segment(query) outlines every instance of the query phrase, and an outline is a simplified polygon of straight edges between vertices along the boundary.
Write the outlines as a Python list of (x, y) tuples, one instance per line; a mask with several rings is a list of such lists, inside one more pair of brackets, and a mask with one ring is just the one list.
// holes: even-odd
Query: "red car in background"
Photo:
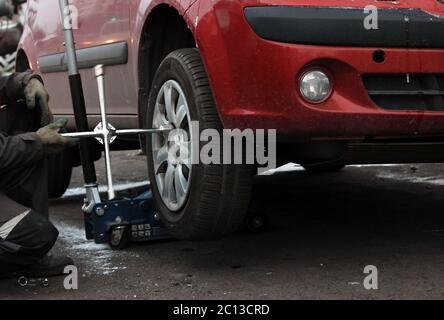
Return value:
[[(117, 127), (127, 128), (168, 124), (188, 130), (191, 121), (199, 120), (201, 128), (278, 129), (278, 162), (299, 162), (310, 172), (338, 170), (348, 164), (365, 163), (436, 162), (444, 161), (444, 4), (442, 0), (400, 0), (396, 1), (368, 0), (70, 0), (78, 14), (75, 34), (91, 127), (99, 122), (99, 109), (96, 83), (91, 68), (100, 63), (106, 65), (106, 88), (110, 122)], [(252, 181), (252, 169), (241, 165), (185, 165), (165, 157), (165, 137), (154, 136), (142, 144), (147, 153), (149, 174), (160, 215), (176, 237), (188, 239), (200, 239), (218, 237), (235, 230), (243, 220), (248, 205)], [(61, 26), (57, 1), (28, 0), (27, 21), (18, 51), (17, 70), (31, 68), (41, 74), (50, 93), (55, 116), (72, 117)], [(365, 28), (365, 19), (377, 8), (377, 27)], [(54, 174), (51, 179), (60, 190), (66, 185), (66, 174)], [(55, 167), (60, 172), (70, 170), (59, 163)], [(186, 144), (190, 151), (197, 146)]]

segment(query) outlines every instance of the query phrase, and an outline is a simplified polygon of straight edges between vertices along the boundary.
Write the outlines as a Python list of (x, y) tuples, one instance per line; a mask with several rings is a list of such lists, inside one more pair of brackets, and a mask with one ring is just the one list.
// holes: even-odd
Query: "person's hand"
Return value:
[(50, 110), (49, 105), (49, 95), (42, 83), (38, 79), (32, 78), (26, 86), (24, 90), (24, 94), (27, 106), (30, 110), (34, 109), (38, 107), (40, 110), (40, 126), (43, 127), (49, 124), (53, 121), (53, 116)]
[(48, 154), (52, 154), (60, 152), (67, 148), (77, 145), (78, 139), (64, 137), (59, 134), (59, 130), (65, 127), (68, 121), (67, 119), (60, 119), (38, 130), (37, 134), (45, 147), (45, 152)]

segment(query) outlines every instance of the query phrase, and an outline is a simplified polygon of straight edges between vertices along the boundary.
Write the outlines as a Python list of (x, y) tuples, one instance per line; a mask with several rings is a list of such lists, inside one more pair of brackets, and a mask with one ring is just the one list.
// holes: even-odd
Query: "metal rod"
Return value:
[[(65, 48), (69, 77), (69, 81), (73, 108), (77, 130), (79, 132), (84, 132), (89, 130), (81, 77), (78, 71), (76, 52), (72, 27), (72, 23), (69, 4), (68, 0), (59, 0), (59, 4), (61, 17), (61, 21), (63, 28), (65, 43)], [(97, 180), (94, 162), (89, 149), (89, 143), (87, 139), (82, 139), (79, 143), (80, 156), (83, 170), (83, 174), (86, 185), (95, 185)]]
[(100, 109), (102, 125), (103, 139), (105, 158), (106, 172), (108, 188), (108, 196), (109, 200), (113, 200), (116, 196), (113, 183), (110, 147), (110, 143), (112, 135), (108, 128), (108, 124), (106, 110), (105, 90), (104, 85), (104, 70), (103, 65), (98, 65), (94, 68), (95, 74), (97, 80), (99, 97)]
[[(111, 136), (123, 136), (130, 135), (145, 134), (149, 134), (165, 132), (171, 131), (171, 129), (169, 128), (161, 128), (157, 129), (129, 129), (110, 131)], [(96, 130), (98, 131), (78, 132), (70, 133), (66, 133), (60, 134), (65, 137), (76, 138), (102, 138), (104, 134), (102, 130)]]
[(116, 130), (115, 132), (116, 136), (134, 135), (137, 134), (149, 134), (165, 132), (171, 131), (173, 129), (167, 128), (161, 128), (157, 129), (134, 129)]
[(78, 70), (77, 56), (76, 55), (74, 38), (72, 28), (72, 20), (69, 2), (68, 0), (59, 0), (59, 6), (62, 20), (63, 32), (64, 30), (65, 48), (68, 70), (69, 75), (75, 75), (79, 73)]
[(88, 132), (82, 132), (68, 133), (64, 133), (60, 135), (64, 137), (75, 138), (101, 138), (103, 137), (103, 133), (101, 132), (92, 131)]

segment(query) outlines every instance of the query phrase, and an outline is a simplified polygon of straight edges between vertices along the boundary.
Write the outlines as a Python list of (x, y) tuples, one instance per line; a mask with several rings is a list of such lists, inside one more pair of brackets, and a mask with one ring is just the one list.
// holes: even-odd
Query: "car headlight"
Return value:
[(311, 70), (304, 73), (300, 79), (300, 91), (303, 97), (309, 102), (314, 103), (318, 103), (322, 102), (327, 99), (330, 95), (332, 91), (332, 86), (331, 81), (328, 75), (324, 72), (320, 70)]

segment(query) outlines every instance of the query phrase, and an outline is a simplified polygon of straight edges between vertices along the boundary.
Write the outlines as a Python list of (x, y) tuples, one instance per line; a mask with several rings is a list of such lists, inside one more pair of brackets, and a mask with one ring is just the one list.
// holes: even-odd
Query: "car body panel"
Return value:
[[(196, 38), (208, 71), (220, 113), (226, 127), (235, 128), (276, 128), (282, 133), (297, 136), (325, 138), (333, 137), (350, 138), (362, 138), (368, 136), (396, 136), (443, 135), (444, 113), (392, 111), (380, 109), (371, 101), (360, 80), (361, 75), (367, 73), (444, 73), (444, 50), (374, 48), (353, 48), (314, 46), (280, 43), (268, 41), (260, 38), (254, 33), (243, 15), (243, 7), (255, 5), (285, 5), (350, 6), (361, 7), (371, 4), (386, 7), (400, 6), (405, 7), (418, 7), (418, 3), (411, 1), (389, 2), (367, 1), (221, 1), (201, 2), (198, 10), (199, 22), (195, 32)], [(297, 80), (301, 70), (312, 64), (322, 65), (329, 68), (334, 76), (335, 90), (332, 97), (323, 104), (315, 105), (306, 103), (300, 96), (297, 89)], [(421, 1), (421, 7), (437, 14), (444, 15), (444, 6), (435, 0)], [(384, 64), (378, 64), (373, 61), (372, 56), (375, 49), (384, 49), (388, 58)]]
[[(142, 36), (143, 29), (148, 20), (150, 14), (154, 8), (160, 5), (167, 5), (176, 9), (187, 21), (190, 29), (194, 29), (190, 19), (190, 15), (186, 15), (186, 12), (189, 7), (198, 0), (129, 0), (130, 5), (131, 25), (131, 42), (133, 47), (138, 49), (132, 51), (133, 61), (137, 61), (137, 63), (133, 65), (133, 74), (137, 75), (138, 71), (138, 55), (139, 51), (138, 50)], [(137, 82), (137, 76), (133, 79)]]
[[(78, 16), (77, 25), (78, 29), (74, 28), (77, 49), (86, 49), (125, 41), (128, 45), (128, 60), (126, 64), (110, 66), (106, 68), (106, 79), (118, 79), (118, 81), (105, 81), (105, 88), (107, 95), (107, 107), (109, 113), (121, 119), (127, 117), (137, 117), (138, 104), (137, 91), (137, 64), (139, 39), (146, 19), (152, 7), (165, 2), (140, 0), (132, 1), (110, 0), (104, 1), (72, 0), (71, 4), (77, 9)], [(18, 49), (24, 50), (33, 69), (38, 73), (42, 75), (51, 97), (51, 103), (56, 116), (72, 115), (72, 106), (66, 98), (70, 95), (67, 76), (62, 72), (41, 73), (38, 63), (39, 58), (63, 53), (63, 37), (58, 5), (41, 0), (29, 0), (28, 5), (28, 23)], [(92, 70), (81, 70), (86, 104), (90, 117), (95, 119), (99, 111), (97, 87)], [(171, 1), (167, 2), (184, 11), (194, 1)], [(128, 125), (137, 126), (137, 121), (123, 119), (122, 126)], [(36, 11), (45, 12), (45, 15), (38, 15)], [(47, 19), (48, 15), (54, 19)], [(48, 33), (44, 31), (48, 28)], [(47, 20), (51, 21), (48, 25)]]
[[(75, 0), (80, 9), (80, 29), (75, 32), (79, 48), (115, 41), (128, 41), (128, 64), (106, 67), (106, 88), (110, 114), (127, 120), (137, 118), (137, 102), (140, 40), (142, 32), (152, 10), (158, 5), (165, 4), (174, 8), (182, 15), (193, 34), (207, 70), (221, 119), (227, 128), (272, 128), (290, 136), (323, 139), (336, 138), (359, 139), (367, 137), (408, 137), (444, 135), (444, 112), (408, 111), (381, 110), (369, 97), (360, 77), (367, 73), (444, 73), (444, 49), (370, 48), (291, 44), (271, 41), (260, 38), (250, 26), (244, 14), (244, 8), (255, 6), (311, 6), (345, 8), (363, 8), (370, 5), (380, 8), (417, 8), (437, 16), (444, 16), (444, 5), (436, 0), (417, 1), (413, 0), (387, 1), (361, 0), (242, 0), (237, 1), (221, 0), (137, 0), (121, 1), (117, 0), (99, 1)], [(43, 0), (29, 0), (28, 27), (22, 39), (21, 46), (26, 52), (32, 65), (39, 72), (36, 62), (39, 56), (62, 51), (60, 22), (47, 25), (35, 14), (36, 9), (46, 8)], [(298, 93), (297, 82), (302, 71), (311, 66), (320, 66), (329, 70), (333, 77), (334, 87), (333, 95), (326, 102), (316, 105), (307, 103)], [(66, 76), (62, 73), (42, 74), (51, 95), (55, 113), (62, 115), (70, 114), (71, 106), (67, 103), (68, 87)], [(98, 99), (92, 70), (82, 70), (88, 111), (92, 115), (98, 112)], [(385, 63), (375, 63), (372, 58), (375, 50), (384, 50), (387, 57)], [(124, 121), (125, 124), (136, 125), (137, 121)]]

